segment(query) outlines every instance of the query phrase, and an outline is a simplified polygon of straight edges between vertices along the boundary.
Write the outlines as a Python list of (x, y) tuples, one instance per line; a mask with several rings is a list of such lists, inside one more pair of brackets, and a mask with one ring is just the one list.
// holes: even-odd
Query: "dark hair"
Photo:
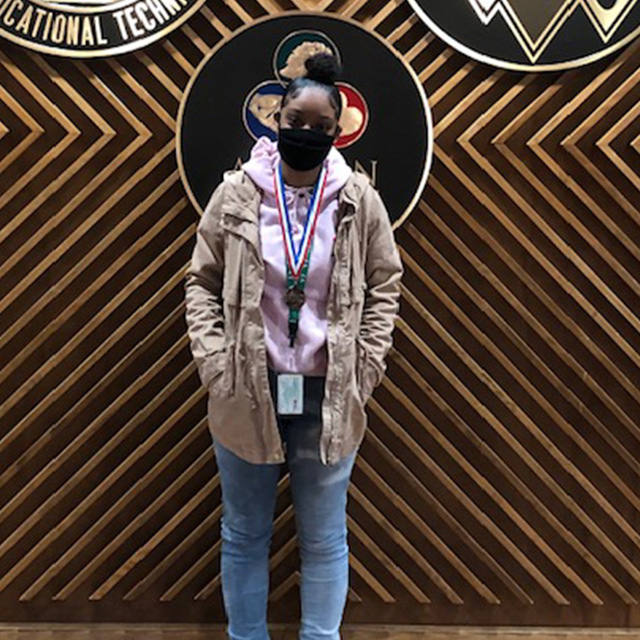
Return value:
[(336, 119), (339, 120), (342, 108), (342, 102), (339, 90), (335, 84), (335, 81), (342, 71), (341, 65), (335, 55), (326, 53), (319, 53), (309, 57), (305, 61), (305, 65), (307, 72), (306, 76), (297, 77), (288, 84), (280, 106), (284, 107), (290, 99), (298, 96), (302, 89), (306, 87), (322, 87), (327, 93), (331, 103), (336, 113)]

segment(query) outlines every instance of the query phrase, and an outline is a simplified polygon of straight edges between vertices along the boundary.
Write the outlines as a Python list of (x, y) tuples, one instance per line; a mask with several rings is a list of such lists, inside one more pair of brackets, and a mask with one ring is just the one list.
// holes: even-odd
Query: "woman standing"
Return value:
[(193, 356), (202, 382), (209, 392), (208, 415), (222, 488), (221, 555), (222, 590), (230, 640), (268, 640), (267, 617), (270, 542), (281, 463), (288, 463), (301, 561), (301, 640), (337, 640), (348, 589), (347, 491), (354, 460), (366, 429), (365, 403), (383, 377), (399, 305), (399, 290), (403, 268), (385, 207), (366, 175), (352, 171), (333, 144), (339, 136), (342, 102), (335, 81), (339, 68), (335, 56), (319, 53), (306, 60), (307, 75), (290, 81), (276, 117), (279, 140), (259, 139), (242, 169), (227, 171), (204, 209), (186, 282), (186, 317)]

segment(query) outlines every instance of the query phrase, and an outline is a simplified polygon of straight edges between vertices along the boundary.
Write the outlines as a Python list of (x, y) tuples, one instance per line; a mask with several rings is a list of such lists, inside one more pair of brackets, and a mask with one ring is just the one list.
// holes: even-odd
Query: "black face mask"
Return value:
[(283, 160), (293, 169), (299, 171), (308, 171), (320, 165), (329, 153), (334, 141), (333, 136), (311, 129), (278, 128), (278, 150)]

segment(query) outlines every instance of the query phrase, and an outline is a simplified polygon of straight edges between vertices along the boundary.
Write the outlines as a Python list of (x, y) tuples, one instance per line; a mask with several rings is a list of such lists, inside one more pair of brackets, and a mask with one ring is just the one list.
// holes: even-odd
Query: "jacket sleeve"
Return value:
[(365, 263), (365, 275), (367, 288), (362, 317), (357, 340), (361, 350), (361, 379), (363, 391), (366, 400), (383, 379), (386, 368), (385, 358), (392, 345), (392, 334), (399, 309), (400, 283), (404, 270), (398, 248), (395, 242), (392, 226), (387, 210), (379, 194), (373, 186), (369, 184), (363, 197), (368, 211), (367, 222), (367, 245)]
[(217, 374), (222, 372), (224, 357), (224, 326), (222, 292), (224, 265), (224, 239), (221, 221), (221, 208), (225, 186), (224, 180), (214, 191), (207, 204), (197, 227), (195, 245), (190, 264), (186, 272), (185, 286), (186, 320), (191, 351), (203, 386), (208, 387)]

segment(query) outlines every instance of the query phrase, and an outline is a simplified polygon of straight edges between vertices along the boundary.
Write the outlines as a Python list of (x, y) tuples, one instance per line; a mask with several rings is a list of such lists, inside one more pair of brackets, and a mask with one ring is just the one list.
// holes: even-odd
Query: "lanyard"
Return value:
[(293, 347), (298, 326), (300, 309), (304, 303), (305, 299), (304, 290), (306, 283), (310, 257), (312, 251), (315, 228), (321, 207), (328, 174), (327, 168), (323, 166), (317, 179), (307, 213), (303, 235), (297, 248), (294, 243), (290, 219), (285, 197), (284, 181), (282, 175), (282, 165), (279, 164), (274, 176), (276, 199), (285, 250), (285, 263), (287, 274), (287, 290), (286, 299), (289, 310), (289, 330), (290, 346)]

